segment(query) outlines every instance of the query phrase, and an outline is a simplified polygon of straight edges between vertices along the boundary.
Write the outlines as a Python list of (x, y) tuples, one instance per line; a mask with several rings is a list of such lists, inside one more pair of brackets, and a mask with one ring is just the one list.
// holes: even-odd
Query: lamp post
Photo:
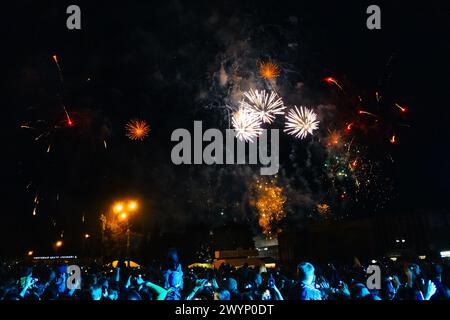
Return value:
[(55, 245), (55, 254), (58, 254), (58, 249), (62, 247), (63, 246), (63, 242), (62, 240), (58, 240), (57, 242), (56, 240), (54, 247)]
[(113, 206), (113, 212), (120, 223), (126, 224), (126, 250), (125, 255), (126, 253), (127, 267), (131, 266), (130, 265), (130, 226), (129, 219), (132, 214), (137, 212), (139, 206), (137, 201), (133, 200), (126, 201), (120, 201), (116, 202)]

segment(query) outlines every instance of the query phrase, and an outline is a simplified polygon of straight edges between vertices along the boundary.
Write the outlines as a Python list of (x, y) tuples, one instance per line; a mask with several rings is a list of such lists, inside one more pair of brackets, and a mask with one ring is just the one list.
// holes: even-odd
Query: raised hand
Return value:
[(436, 293), (437, 289), (435, 284), (430, 280), (428, 280), (428, 281), (425, 285), (425, 289), (424, 296), (425, 300), (428, 300)]

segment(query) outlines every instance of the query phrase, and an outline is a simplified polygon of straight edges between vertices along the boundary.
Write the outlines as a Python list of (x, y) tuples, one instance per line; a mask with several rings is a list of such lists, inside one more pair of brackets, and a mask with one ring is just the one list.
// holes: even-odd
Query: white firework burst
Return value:
[(319, 122), (317, 119), (317, 114), (307, 108), (301, 106), (299, 110), (295, 105), (294, 108), (290, 110), (286, 116), (286, 124), (284, 132), (294, 136), (301, 139), (305, 138), (308, 134), (312, 135), (314, 130), (318, 129)]
[(234, 113), (232, 117), (232, 124), (236, 132), (236, 136), (239, 140), (243, 140), (253, 142), (253, 139), (257, 137), (262, 133), (261, 122), (258, 116), (243, 108), (239, 108), (239, 110)]
[(243, 99), (240, 106), (246, 109), (258, 116), (259, 119), (264, 123), (271, 123), (275, 118), (276, 114), (284, 114), (285, 107), (282, 100), (278, 95), (278, 94), (272, 91), (268, 93), (264, 90), (260, 91), (256, 90), (251, 90), (244, 93)]

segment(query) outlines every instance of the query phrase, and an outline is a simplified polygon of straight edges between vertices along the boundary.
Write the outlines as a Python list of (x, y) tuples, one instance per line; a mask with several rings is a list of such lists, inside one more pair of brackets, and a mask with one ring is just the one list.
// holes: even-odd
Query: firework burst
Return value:
[(300, 107), (299, 110), (295, 105), (294, 108), (290, 110), (286, 117), (286, 127), (284, 131), (285, 132), (298, 138), (304, 139), (308, 134), (312, 135), (314, 130), (318, 129), (319, 122), (317, 119), (317, 114), (308, 108)]
[(271, 61), (261, 62), (259, 72), (261, 77), (267, 80), (272, 80), (276, 79), (279, 75), (280, 74), (278, 65), (275, 63)]
[(318, 203), (317, 205), (316, 203), (316, 209), (319, 214), (324, 215), (329, 213), (330, 211), (330, 206), (328, 204), (324, 203), (322, 204)]
[(150, 130), (150, 128), (148, 124), (143, 120), (133, 119), (135, 120), (132, 120), (126, 124), (126, 136), (132, 140), (142, 140), (147, 137)]
[(332, 130), (334, 131), (329, 131), (329, 133), (326, 139), (326, 147), (329, 148), (337, 148), (341, 146), (342, 144), (342, 136), (340, 132), (336, 130)]
[(281, 98), (274, 92), (266, 93), (265, 89), (261, 91), (255, 90), (251, 90), (244, 93), (244, 97), (241, 103), (241, 107), (246, 109), (257, 116), (263, 123), (271, 123), (275, 118), (276, 114), (284, 114), (285, 107)]
[(261, 122), (258, 116), (252, 113), (248, 109), (241, 108), (233, 114), (232, 121), (233, 126), (236, 131), (236, 136), (239, 140), (243, 140), (253, 142), (253, 139), (257, 137), (262, 133)]
[(253, 188), (255, 196), (254, 200), (252, 204), (258, 212), (258, 221), (263, 233), (268, 237), (271, 238), (278, 223), (287, 216), (284, 207), (287, 198), (284, 194), (284, 191), (282, 187), (278, 186), (274, 180), (266, 181), (268, 180), (257, 180), (254, 185)]

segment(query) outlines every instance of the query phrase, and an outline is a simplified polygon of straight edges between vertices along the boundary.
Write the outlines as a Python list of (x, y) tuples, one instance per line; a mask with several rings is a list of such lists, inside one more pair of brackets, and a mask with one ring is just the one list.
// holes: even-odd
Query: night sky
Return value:
[[(432, 1), (416, 4), (406, 1), (373, 2), (281, 1), (168, 1), (133, 1), (118, 3), (108, 1), (19, 1), (3, 6), (2, 28), (3, 76), (3, 152), (1, 160), (2, 184), (1, 254), (20, 254), (32, 245), (46, 250), (63, 229), (68, 239), (74, 239), (83, 231), (96, 232), (99, 213), (106, 210), (113, 200), (123, 195), (142, 199), (145, 217), (139, 220), (161, 232), (189, 233), (190, 228), (203, 224), (219, 227), (233, 221), (254, 226), (258, 223), (245, 201), (247, 180), (254, 176), (243, 168), (220, 166), (174, 166), (170, 159), (172, 131), (177, 128), (192, 130), (194, 120), (203, 120), (204, 127), (229, 128), (226, 113), (221, 106), (231, 101), (229, 89), (218, 86), (217, 75), (222, 65), (227, 73), (242, 79), (242, 91), (248, 83), (261, 87), (261, 81), (257, 79), (258, 62), (270, 59), (282, 66), (277, 85), (287, 105), (325, 106), (321, 111), (332, 115), (324, 120), (322, 131), (309, 142), (301, 142), (281, 133), (282, 186), (288, 180), (292, 194), (301, 194), (308, 198), (290, 205), (288, 219), (297, 222), (311, 211), (311, 203), (328, 199), (336, 216), (348, 218), (373, 214), (398, 214), (410, 211), (448, 209), (450, 162), (448, 147), (449, 89), (448, 11), (443, 2)], [(373, 103), (375, 90), (381, 92), (387, 101), (399, 101), (409, 109), (405, 118), (400, 120), (384, 112), (385, 126), (406, 122), (398, 131), (398, 144), (390, 145), (385, 131), (358, 132), (359, 142), (380, 170), (377, 185), (356, 204), (333, 204), (327, 196), (328, 186), (320, 183), (321, 156), (324, 152), (319, 140), (328, 127), (342, 127), (345, 118), (357, 109), (350, 98), (362, 95)], [(125, 124), (132, 118), (146, 119), (152, 129), (143, 142), (130, 141), (125, 135)], [(82, 9), (82, 30), (69, 31), (66, 27), (66, 7), (77, 3)], [(379, 4), (382, 12), (382, 30), (366, 29), (366, 7), (371, 4)], [(64, 123), (63, 103), (76, 124), (72, 127), (59, 127), (42, 140), (35, 141), (38, 131)], [(345, 95), (322, 80), (330, 75), (338, 79), (346, 91)], [(56, 53), (62, 69), (63, 82), (52, 58)], [(36, 193), (40, 199), (37, 217), (32, 215)], [(380, 199), (384, 190), (390, 199), (381, 208)], [(39, 125), (35, 131), (21, 128), (23, 124)], [(311, 164), (305, 169), (305, 155), (312, 153)], [(84, 214), (86, 223), (80, 223)]]

